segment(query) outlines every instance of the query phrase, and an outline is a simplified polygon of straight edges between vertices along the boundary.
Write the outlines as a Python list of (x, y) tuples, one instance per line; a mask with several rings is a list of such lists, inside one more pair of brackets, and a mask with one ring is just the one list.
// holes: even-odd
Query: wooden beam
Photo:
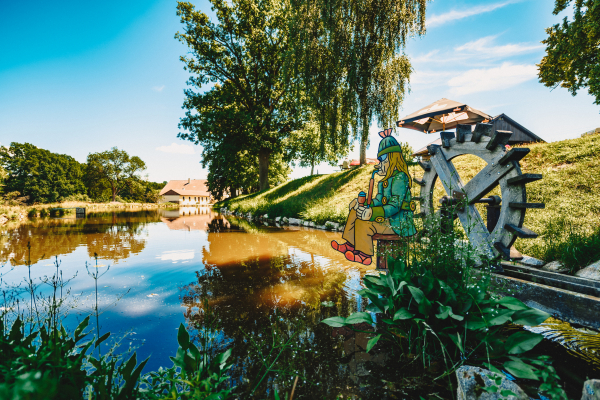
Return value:
[(502, 146), (507, 145), (508, 141), (512, 135), (511, 131), (496, 130), (492, 136), (490, 140), (486, 146), (487, 149), (491, 151), (495, 150), (497, 146), (501, 145)]
[(455, 136), (456, 135), (452, 132), (442, 131), (444, 132), (440, 132), (440, 136), (442, 141), (442, 146), (445, 148), (450, 148), (450, 142)]
[(544, 209), (545, 207), (545, 203), (536, 203), (516, 202), (510, 202), (508, 207), (519, 209)]
[(538, 234), (523, 226), (524, 227), (519, 227), (515, 225), (511, 224), (505, 224), (505, 229), (516, 234), (519, 238), (537, 238)]
[(491, 136), (492, 129), (493, 125), (489, 123), (477, 123), (471, 139), (474, 142), (479, 143), (481, 139), (482, 136)]
[(525, 184), (536, 181), (542, 179), (542, 174), (523, 174), (516, 177), (510, 178), (507, 181), (508, 184), (513, 185)]
[(498, 161), (501, 165), (505, 165), (510, 161), (519, 161), (523, 158), (530, 152), (530, 148), (514, 148), (510, 150)]
[(425, 171), (429, 171), (431, 170), (431, 166), (430, 163), (425, 163), (420, 160), (419, 159), (418, 163), (421, 168)]
[(458, 124), (456, 130), (456, 141), (460, 143), (466, 142), (465, 141), (466, 135), (471, 133), (471, 125), (462, 124)]

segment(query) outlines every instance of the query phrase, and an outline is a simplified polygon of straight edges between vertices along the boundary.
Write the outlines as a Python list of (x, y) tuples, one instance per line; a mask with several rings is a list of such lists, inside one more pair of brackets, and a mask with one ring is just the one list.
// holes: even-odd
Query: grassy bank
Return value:
[[(541, 235), (536, 239), (519, 239), (515, 245), (519, 250), (534, 257), (545, 258), (551, 247), (563, 246), (575, 235), (593, 239), (598, 236), (600, 224), (600, 141), (600, 135), (591, 135), (580, 138), (551, 143), (545, 143), (526, 145), (532, 152), (520, 162), (523, 173), (541, 173), (545, 177), (541, 180), (527, 185), (528, 202), (544, 202), (547, 208), (539, 210), (528, 210), (524, 225)], [(313, 221), (319, 224), (329, 221), (344, 223), (347, 215), (347, 206), (360, 190), (367, 190), (372, 166), (366, 166), (348, 171), (302, 178), (291, 181), (272, 189), (217, 203), (215, 207), (227, 207), (231, 210), (263, 215), (300, 218)], [(463, 181), (470, 180), (486, 163), (475, 156), (461, 156), (453, 161)], [(423, 174), (419, 167), (410, 169), (411, 175), (419, 177)], [(441, 197), (443, 190), (439, 181), (434, 197)], [(418, 195), (418, 186), (412, 190), (414, 195)]]

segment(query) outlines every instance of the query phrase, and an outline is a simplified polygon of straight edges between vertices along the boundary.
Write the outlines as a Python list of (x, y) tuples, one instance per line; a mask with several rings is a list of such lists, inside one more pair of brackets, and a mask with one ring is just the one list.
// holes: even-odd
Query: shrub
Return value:
[(33, 218), (37, 217), (38, 213), (37, 209), (33, 208), (29, 210), (27, 215), (28, 215), (29, 218)]
[(43, 218), (47, 217), (49, 214), (46, 208), (42, 208), (39, 214), (40, 217)]
[(79, 193), (77, 194), (73, 194), (68, 196), (62, 199), (64, 200), (61, 201), (68, 202), (89, 202), (93, 201), (91, 199), (87, 194), (83, 193)]

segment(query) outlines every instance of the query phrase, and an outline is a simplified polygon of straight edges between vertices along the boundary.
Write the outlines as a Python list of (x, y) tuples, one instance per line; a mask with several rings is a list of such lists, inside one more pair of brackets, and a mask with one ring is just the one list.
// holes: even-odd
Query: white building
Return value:
[(206, 205), (210, 204), (212, 199), (205, 180), (172, 180), (168, 182), (159, 194), (161, 196), (160, 203), (171, 203), (178, 204), (181, 206), (187, 206)]

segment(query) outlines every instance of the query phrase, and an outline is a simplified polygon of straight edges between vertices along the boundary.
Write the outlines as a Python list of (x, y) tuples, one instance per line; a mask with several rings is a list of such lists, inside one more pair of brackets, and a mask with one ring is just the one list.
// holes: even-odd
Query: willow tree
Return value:
[(412, 69), (409, 58), (403, 53), (408, 37), (425, 34), (426, 0), (290, 0), (290, 42), (294, 56), (294, 65), (289, 69), (293, 73), (303, 77), (309, 101), (316, 113), (322, 130), (327, 132), (331, 142), (335, 143), (337, 134), (340, 140), (349, 133), (347, 126), (351, 127), (354, 138), (359, 140), (361, 165), (366, 163), (366, 149), (368, 145), (368, 130), (374, 116), (382, 127), (390, 126), (397, 117), (407, 89)]
[[(206, 14), (196, 10), (192, 4), (178, 1), (177, 12), (184, 27), (184, 32), (176, 34), (176, 38), (190, 47), (189, 55), (181, 57), (186, 69), (194, 75), (187, 81), (191, 87), (187, 91), (184, 106), (188, 111), (180, 125), (189, 131), (181, 137), (206, 143), (210, 140), (217, 145), (226, 140), (221, 118), (214, 119), (207, 113), (215, 102), (205, 100), (208, 96), (219, 97), (219, 104), (223, 105), (224, 111), (218, 110), (221, 116), (226, 112), (231, 112), (231, 118), (239, 123), (236, 134), (237, 143), (259, 159), (259, 186), (261, 191), (269, 187), (269, 166), (273, 155), (282, 153), (284, 140), (297, 125), (301, 127), (300, 103), (290, 95), (290, 87), (295, 81), (283, 73), (284, 65), (288, 60), (287, 18), (283, 2), (276, 0), (209, 0), (216, 15), (214, 23)], [(231, 153), (229, 157), (235, 157), (235, 153)]]

